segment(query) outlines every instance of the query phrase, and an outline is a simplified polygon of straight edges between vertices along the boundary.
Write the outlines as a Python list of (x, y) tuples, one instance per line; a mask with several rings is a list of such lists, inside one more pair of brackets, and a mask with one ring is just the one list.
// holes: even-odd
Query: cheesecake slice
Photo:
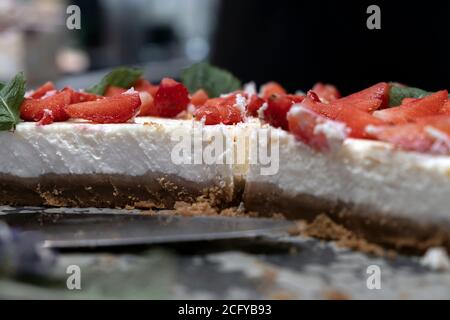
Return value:
[[(261, 175), (261, 164), (252, 164), (248, 171), (243, 199), (247, 209), (267, 214), (281, 213), (290, 218), (312, 221), (321, 214), (326, 213), (335, 221), (371, 241), (401, 248), (422, 248), (443, 245), (450, 249), (450, 157), (425, 154), (399, 150), (384, 142), (348, 138), (327, 152), (318, 151), (298, 140), (290, 133), (277, 129), (272, 129), (270, 143), (279, 143), (279, 171), (274, 175)], [(256, 163), (250, 159), (250, 163)]]
[[(208, 201), (211, 206), (221, 209), (238, 206), (263, 215), (282, 214), (288, 218), (311, 221), (324, 214), (356, 234), (371, 241), (396, 248), (422, 250), (435, 246), (445, 246), (450, 252), (450, 103), (446, 89), (433, 94), (421, 91), (415, 96), (416, 89), (397, 88), (397, 94), (409, 95), (393, 97), (395, 85), (382, 83), (343, 98), (334, 86), (318, 84), (307, 94), (288, 94), (277, 82), (264, 85), (259, 95), (251, 85), (239, 91), (240, 84), (228, 74), (202, 66), (186, 80), (195, 86), (189, 90), (181, 83), (164, 78), (158, 86), (140, 78), (141, 72), (125, 69), (116, 70), (90, 92), (78, 91), (68, 88), (56, 90), (51, 82), (22, 98), (14, 81), (0, 88), (0, 117), (0, 204), (27, 206), (92, 207), (171, 209), (179, 202), (192, 203)], [(229, 84), (231, 93), (218, 91), (217, 83)], [(204, 81), (208, 74), (221, 79)], [(209, 93), (197, 87), (203, 81)], [(402, 102), (398, 107), (390, 105), (393, 100)]]

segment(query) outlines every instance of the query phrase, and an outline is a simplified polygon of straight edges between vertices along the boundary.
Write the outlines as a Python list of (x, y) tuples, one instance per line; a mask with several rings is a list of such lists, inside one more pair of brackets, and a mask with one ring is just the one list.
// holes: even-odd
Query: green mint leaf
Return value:
[(0, 91), (5, 85), (5, 83), (0, 81)]
[(19, 73), (9, 82), (3, 85), (0, 90), (0, 131), (10, 130), (14, 129), (16, 124), (20, 122), (20, 107), (24, 98), (25, 92), (25, 81), (23, 73)]
[(188, 89), (192, 93), (200, 89), (205, 90), (211, 98), (218, 97), (222, 94), (231, 93), (229, 92), (235, 91), (241, 88), (241, 82), (233, 75), (227, 71), (213, 66), (208, 63), (200, 63), (194, 65), (183, 71), (181, 78), (182, 82)]
[(115, 69), (109, 73), (97, 84), (93, 86), (86, 90), (87, 92), (103, 96), (109, 86), (115, 86), (127, 89), (133, 86), (137, 80), (143, 76), (143, 71), (139, 69), (131, 68), (121, 67)]
[(392, 84), (392, 86), (390, 92), (390, 106), (392, 107), (401, 105), (403, 99), (408, 98), (422, 98), (431, 94), (432, 93), (421, 89), (412, 87), (406, 87), (400, 86), (396, 84)]

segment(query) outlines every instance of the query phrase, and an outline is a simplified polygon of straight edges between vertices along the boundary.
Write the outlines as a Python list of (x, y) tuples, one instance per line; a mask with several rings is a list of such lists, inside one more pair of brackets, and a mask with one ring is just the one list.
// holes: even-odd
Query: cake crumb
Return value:
[(211, 206), (211, 205), (208, 201), (198, 202), (190, 204), (190, 203), (179, 201), (181, 202), (176, 202), (174, 206), (175, 212), (177, 214), (184, 216), (212, 216), (220, 214), (216, 211), (218, 210)]
[(323, 297), (327, 300), (351, 300), (351, 297), (347, 294), (340, 291), (335, 290), (332, 290), (324, 292)]
[(390, 250), (386, 250), (380, 246), (369, 242), (366, 240), (356, 235), (341, 225), (340, 225), (334, 221), (325, 214), (321, 214), (311, 223), (301, 220), (296, 222), (296, 226), (289, 231), (290, 236), (300, 236), (300, 235), (317, 238), (318, 239), (328, 241), (335, 241), (337, 246), (359, 251), (369, 254), (382, 257), (395, 258), (396, 256), (395, 251)]

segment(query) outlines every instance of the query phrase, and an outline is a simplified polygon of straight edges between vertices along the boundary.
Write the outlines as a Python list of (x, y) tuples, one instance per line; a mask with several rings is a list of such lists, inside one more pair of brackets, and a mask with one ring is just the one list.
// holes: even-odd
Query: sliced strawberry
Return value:
[(377, 118), (366, 112), (354, 107), (343, 106), (337, 103), (339, 100), (329, 104), (325, 104), (318, 101), (318, 97), (313, 92), (309, 92), (307, 98), (303, 101), (302, 105), (323, 116), (330, 119), (345, 123), (351, 130), (350, 136), (354, 138), (367, 138), (368, 136), (365, 130), (366, 126), (371, 125), (385, 125), (384, 121)]
[(47, 82), (37, 89), (31, 94), (30, 98), (35, 99), (39, 99), (43, 97), (47, 92), (51, 91), (56, 90), (56, 89), (53, 83), (49, 81), (50, 82)]
[(378, 84), (366, 89), (346, 97), (340, 99), (333, 102), (334, 105), (339, 105), (339, 106), (356, 108), (362, 111), (371, 113), (378, 109), (388, 107), (390, 85), (386, 83), (380, 83)]
[[(378, 108), (385, 108), (389, 106), (389, 94), (390, 88), (389, 84), (385, 82), (381, 82), (371, 87), (358, 92), (348, 96), (344, 98), (339, 99), (340, 102), (343, 103), (361, 100), (361, 101), (366, 100), (380, 100), (381, 102)], [(375, 110), (367, 110), (361, 106), (359, 109), (370, 112)]]
[(210, 99), (205, 103), (205, 105), (196, 110), (194, 114), (195, 118), (200, 121), (205, 119), (205, 125), (212, 125), (221, 124), (230, 125), (242, 122), (243, 118), (242, 111), (237, 105), (237, 94), (233, 94), (226, 97)]
[(276, 128), (281, 128), (285, 130), (289, 129), (287, 118), (287, 114), (295, 102), (287, 95), (278, 95), (276, 94), (271, 96), (268, 100), (268, 107), (264, 111), (264, 120), (271, 125)]
[(373, 127), (368, 127), (368, 132), (370, 136), (378, 140), (391, 143), (395, 146), (405, 150), (421, 152), (426, 152), (432, 149), (434, 141), (424, 130), (424, 126), (422, 125), (410, 123), (408, 124), (389, 126)]
[(137, 110), (141, 104), (141, 100), (138, 93), (134, 93), (132, 94), (123, 94), (119, 96), (108, 97), (100, 100), (69, 105), (64, 108), (68, 115), (72, 118), (79, 118), (92, 121), (98, 123), (122, 123), (126, 122), (136, 115)]
[(419, 125), (428, 126), (432, 127), (446, 133), (450, 135), (450, 115), (449, 115), (442, 114), (437, 116), (425, 117), (417, 119), (416, 123)]
[(259, 109), (263, 106), (266, 101), (258, 96), (256, 95), (252, 95), (252, 98), (251, 96), (250, 101), (247, 108), (247, 115), (249, 116), (258, 117), (258, 113)]
[(154, 100), (153, 96), (149, 93), (145, 91), (140, 91), (139, 94), (142, 103), (141, 104), (140, 111), (138, 115), (139, 116), (153, 116), (153, 117), (157, 116), (157, 110), (155, 109)]
[(68, 91), (71, 95), (71, 100), (70, 104), (80, 103), (81, 102), (94, 101), (103, 98), (103, 97), (95, 95), (95, 94), (88, 93), (86, 92), (76, 91), (69, 87), (65, 87), (62, 91)]
[(324, 84), (319, 82), (313, 87), (312, 91), (313, 91), (320, 97), (321, 101), (325, 103), (329, 103), (338, 99), (342, 97), (340, 93), (335, 86), (327, 84)]
[(414, 122), (417, 118), (435, 115), (438, 115), (441, 109), (448, 100), (448, 94), (447, 90), (443, 90), (426, 97), (417, 100), (400, 106), (387, 109), (375, 112), (374, 116), (387, 122), (394, 124), (402, 124), (410, 122)]
[(38, 123), (38, 125), (42, 125), (43, 126), (52, 124), (54, 122), (54, 118), (51, 110), (47, 109), (44, 109), (43, 117), (41, 119)]
[(134, 88), (135, 90), (140, 92), (144, 91), (149, 93), (153, 97), (155, 97), (157, 92), (159, 88), (159, 86), (151, 84), (149, 81), (142, 79), (140, 79), (135, 83)]
[[(338, 139), (342, 142), (347, 136), (349, 131), (343, 123), (330, 120), (320, 115), (301, 105), (295, 105), (288, 114), (287, 118), (289, 125), (289, 131), (295, 135), (297, 139), (307, 144), (316, 150), (323, 151), (330, 149), (330, 139)], [(327, 132), (326, 132), (320, 128), (327, 128)]]
[(415, 98), (404, 98), (402, 101), (402, 105), (403, 105), (413, 102), (415, 102), (421, 99)]
[(273, 95), (286, 95), (287, 93), (285, 89), (279, 84), (275, 82), (269, 82), (261, 87), (261, 97), (266, 100)]
[(71, 103), (71, 93), (67, 91), (63, 91), (42, 99), (34, 99), (26, 98), (23, 102), (20, 109), (20, 115), (23, 120), (28, 121), (39, 121), (43, 118), (45, 109), (51, 111), (54, 121), (65, 121), (69, 119), (69, 116), (64, 112), (64, 107)]
[(303, 102), (306, 97), (302, 95), (296, 95), (288, 94), (287, 96), (295, 103), (299, 103)]
[(114, 86), (108, 86), (108, 87), (104, 95), (105, 97), (109, 97), (116, 96), (120, 95), (126, 92), (128, 90), (123, 88)]
[(166, 78), (162, 80), (158, 90), (154, 98), (155, 108), (157, 111), (158, 116), (169, 118), (175, 117), (183, 111), (185, 111), (190, 101), (188, 91), (185, 86), (178, 82), (170, 78)]
[(440, 114), (446, 115), (450, 115), (450, 100), (448, 100), (442, 107), (440, 111)]
[(201, 90), (198, 90), (193, 94), (191, 98), (191, 102), (194, 106), (199, 107), (204, 105), (209, 98), (207, 93), (203, 89), (199, 89)]

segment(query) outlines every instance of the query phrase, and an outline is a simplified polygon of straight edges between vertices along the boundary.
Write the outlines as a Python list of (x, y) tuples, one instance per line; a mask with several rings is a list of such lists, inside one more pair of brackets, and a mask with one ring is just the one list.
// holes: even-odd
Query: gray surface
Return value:
[[(233, 241), (200, 243), (130, 249), (113, 252), (67, 252), (59, 255), (57, 266), (53, 273), (57, 280), (50, 283), (29, 283), (8, 278), (0, 279), (0, 298), (90, 298), (209, 299), (213, 298), (224, 299), (323, 299), (332, 298), (375, 299), (450, 299), (450, 273), (433, 272), (421, 266), (419, 257), (398, 257), (394, 260), (383, 259), (336, 247), (333, 243), (324, 243), (316, 240), (296, 237), (285, 237), (261, 241)], [(66, 267), (74, 264), (80, 266), (82, 273), (82, 291), (70, 291), (65, 287)], [(381, 290), (368, 290), (367, 285), (367, 267), (377, 265), (381, 270)], [(98, 209), (91, 209), (90, 212), (103, 212)], [(55, 209), (47, 209), (51, 212), (59, 212)], [(37, 209), (29, 208), (25, 211), (32, 211)], [(0, 207), (0, 211), (9, 209)]]

